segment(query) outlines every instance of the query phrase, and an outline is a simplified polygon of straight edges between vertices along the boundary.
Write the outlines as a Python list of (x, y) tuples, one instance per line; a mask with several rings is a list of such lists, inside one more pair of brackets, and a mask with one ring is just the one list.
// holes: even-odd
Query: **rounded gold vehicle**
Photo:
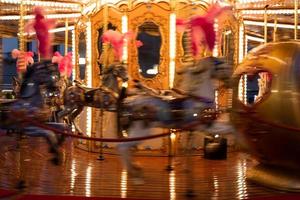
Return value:
[(299, 157), (300, 149), (299, 145), (300, 141), (300, 114), (299, 110), (300, 100), (299, 92), (300, 86), (299, 74), (300, 66), (300, 44), (295, 42), (282, 42), (280, 43), (269, 43), (253, 50), (237, 68), (234, 74), (235, 85), (233, 97), (233, 111), (232, 118), (237, 130), (240, 140), (245, 148), (251, 152), (258, 160), (261, 163), (248, 172), (248, 178), (261, 182), (267, 185), (289, 190), (299, 190), (300, 179), (296, 176), (295, 171), (299, 171), (300, 161)]

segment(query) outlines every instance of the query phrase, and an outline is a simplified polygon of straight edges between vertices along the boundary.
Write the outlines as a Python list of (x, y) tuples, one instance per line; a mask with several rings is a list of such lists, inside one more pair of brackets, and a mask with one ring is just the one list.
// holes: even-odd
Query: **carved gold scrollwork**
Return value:
[[(100, 73), (98, 65), (99, 63), (100, 53), (98, 50), (98, 43), (101, 41), (98, 41), (100, 37), (99, 38), (99, 34), (98, 30), (103, 27), (105, 22), (104, 17), (104, 9), (102, 8), (103, 9), (99, 10), (96, 14), (91, 17), (92, 29), (92, 50), (93, 54), (92, 58), (93, 76), (93, 86), (98, 86), (100, 82), (100, 80), (99, 73)], [(121, 31), (120, 29), (121, 25), (121, 20), (122, 14), (120, 11), (113, 7), (109, 7), (108, 10), (107, 22), (112, 24), (112, 25), (116, 27), (116, 30)]]
[(151, 7), (147, 4), (144, 3), (139, 5), (130, 11), (128, 17), (130, 22), (129, 25), (129, 30), (133, 30), (136, 34), (139, 26), (140, 26), (145, 22), (152, 22), (158, 26), (160, 31), (162, 41), (160, 51), (160, 61), (158, 69), (159, 69), (158, 73), (155, 77), (151, 78), (146, 78), (141, 75), (139, 71), (138, 52), (137, 47), (133, 44), (129, 45), (128, 60), (128, 65), (129, 73), (132, 79), (137, 79), (141, 81), (148, 86), (157, 89), (168, 89), (168, 80), (169, 74), (168, 70), (169, 66), (169, 17), (170, 11), (163, 9), (159, 5), (155, 4), (151, 4)]

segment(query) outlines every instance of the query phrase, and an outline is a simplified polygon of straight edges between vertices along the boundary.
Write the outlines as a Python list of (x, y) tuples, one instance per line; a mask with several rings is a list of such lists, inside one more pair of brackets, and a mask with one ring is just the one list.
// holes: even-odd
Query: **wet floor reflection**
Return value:
[(71, 169), (70, 184), (70, 193), (73, 194), (74, 192), (75, 182), (77, 174), (76, 171), (76, 161), (77, 160), (73, 159), (71, 165)]
[(91, 179), (92, 167), (89, 165), (88, 164), (86, 171), (86, 175), (85, 190), (85, 196), (90, 197), (91, 195)]
[(237, 195), (238, 199), (244, 199), (248, 197), (247, 188), (246, 179), (246, 175), (247, 165), (246, 160), (238, 160), (237, 167)]
[(121, 198), (126, 198), (127, 196), (127, 170), (125, 169), (123, 169), (121, 175), (120, 187), (121, 193)]
[(176, 175), (174, 170), (170, 172), (169, 175), (169, 188), (170, 196), (170, 200), (175, 200), (176, 198)]

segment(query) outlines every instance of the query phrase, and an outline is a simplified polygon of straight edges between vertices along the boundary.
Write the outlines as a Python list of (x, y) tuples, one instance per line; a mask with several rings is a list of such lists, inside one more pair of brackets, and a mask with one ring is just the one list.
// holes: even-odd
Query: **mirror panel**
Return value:
[(161, 34), (159, 28), (159, 26), (154, 23), (150, 21), (149, 21), (142, 23), (138, 28), (137, 40), (141, 41), (143, 45), (139, 47), (138, 48), (138, 57), (139, 71), (142, 76), (146, 78), (152, 78), (156, 76), (159, 72), (160, 56), (160, 52), (162, 41)]

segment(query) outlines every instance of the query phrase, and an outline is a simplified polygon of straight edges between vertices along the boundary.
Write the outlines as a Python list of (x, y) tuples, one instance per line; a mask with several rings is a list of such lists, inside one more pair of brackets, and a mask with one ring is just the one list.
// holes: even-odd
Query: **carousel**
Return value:
[(298, 29), (298, 1), (240, 0), (202, 0), (198, 1), (180, 0), (159, 1), (67, 0), (50, 1), (42, 0), (0, 0), (0, 157), (0, 199), (172, 199), (300, 199), (300, 185), (299, 160), (300, 147), (299, 77), (300, 47)]

